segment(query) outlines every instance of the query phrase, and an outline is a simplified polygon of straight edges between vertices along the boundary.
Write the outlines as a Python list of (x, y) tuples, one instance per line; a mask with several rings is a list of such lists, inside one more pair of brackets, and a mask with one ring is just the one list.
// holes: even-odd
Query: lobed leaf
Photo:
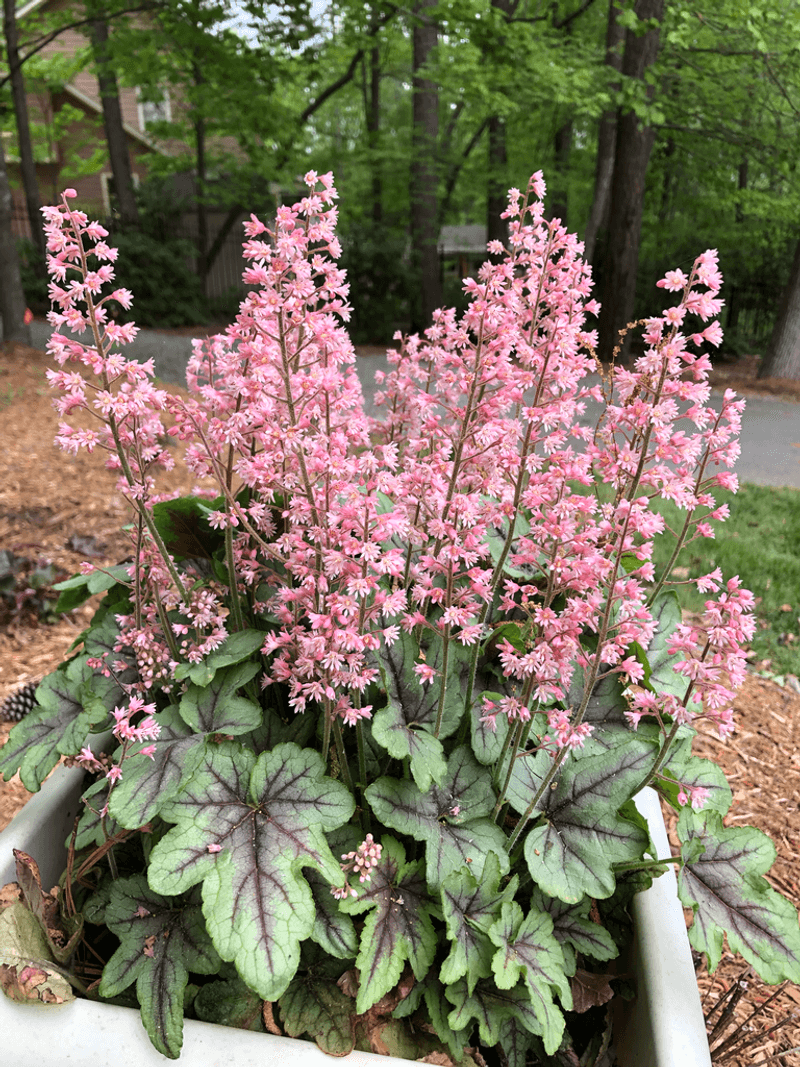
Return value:
[(501, 1038), (501, 1028), (506, 1020), (515, 1020), (527, 1033), (541, 1035), (542, 1028), (526, 987), (519, 984), (508, 990), (500, 990), (492, 981), (480, 980), (472, 992), (468, 991), (465, 979), (461, 979), (446, 988), (445, 995), (454, 1006), (448, 1017), (449, 1026), (456, 1031), (469, 1031), (472, 1019), (477, 1022), (481, 1043), (490, 1047), (497, 1045)]
[(290, 1037), (299, 1037), (306, 1033), (312, 1035), (321, 1050), (331, 1056), (340, 1057), (350, 1054), (355, 1046), (355, 1020), (352, 1013), (352, 1000), (343, 994), (333, 979), (308, 974), (293, 980), (279, 1001), (283, 1026)]
[(502, 903), (512, 901), (518, 885), (517, 875), (500, 891), (501, 861), (494, 852), (489, 852), (482, 871), (473, 871), (471, 867), (463, 867), (452, 873), (444, 880), (440, 889), (443, 915), (451, 948), (440, 969), (441, 980), (447, 985), (465, 976), (470, 994), (479, 979), (490, 977), (494, 948), (488, 934), (489, 928), (499, 915)]
[(365, 794), (378, 819), (385, 825), (426, 843), (426, 877), (431, 890), (437, 889), (448, 875), (467, 863), (481, 869), (489, 852), (493, 851), (499, 857), (503, 874), (509, 869), (505, 834), (491, 819), (485, 817), (493, 810), (495, 795), (490, 772), (478, 764), (467, 747), (461, 746), (452, 753), (448, 762), (447, 774), (440, 786), (434, 785), (426, 792), (421, 792), (413, 782), (383, 777), (368, 787)]
[(85, 743), (91, 728), (105, 721), (107, 717), (106, 706), (93, 689), (93, 671), (86, 663), (86, 657), (71, 661), (66, 668), (58, 670), (44, 679), (36, 691), (38, 707), (15, 726), (0, 753), (0, 774), (7, 780), (18, 771), (22, 782), (29, 791), (36, 792), (63, 755), (77, 755)]
[(535, 887), (532, 893), (531, 902), (539, 910), (547, 913), (553, 921), (553, 934), (560, 944), (566, 960), (566, 973), (570, 974), (574, 972), (576, 964), (576, 952), (599, 961), (605, 961), (618, 956), (618, 948), (609, 931), (589, 917), (592, 901), (587, 897), (576, 904), (568, 904), (554, 897), (548, 896)]
[(372, 908), (363, 926), (356, 964), (360, 974), (356, 1007), (359, 1014), (365, 1013), (397, 984), (407, 960), (418, 980), (422, 980), (427, 973), (436, 952), (437, 938), (430, 918), (431, 912), (438, 910), (429, 897), (420, 862), (406, 863), (404, 847), (391, 836), (384, 836), (381, 841), (383, 850), (378, 866), (372, 870), (370, 880), (358, 886), (358, 896), (346, 898), (340, 904), (342, 911), (348, 914), (360, 914)]
[[(376, 653), (381, 676), (387, 695), (387, 705), (374, 714), (372, 720), (372, 736), (396, 759), (409, 759), (411, 772), (421, 791), (426, 792), (434, 781), (439, 785), (447, 772), (442, 741), (433, 736), (443, 684), (441, 676), (423, 686), (414, 671), (419, 649), (410, 634), (402, 633), (393, 646), (382, 648)], [(450, 651), (451, 667), (448, 674), (440, 738), (446, 738), (457, 729), (463, 709), (463, 696), (459, 670), (465, 672), (467, 665), (465, 650), (453, 642)], [(426, 662), (436, 670), (441, 670), (442, 642), (437, 640), (427, 652)]]
[(161, 811), (163, 820), (176, 824), (154, 848), (150, 858), (150, 885), (158, 892), (175, 895), (202, 881), (203, 911), (212, 940), (222, 959), (234, 962), (243, 980), (266, 1000), (276, 1000), (286, 989), (298, 966), (300, 942), (311, 935), (316, 915), (310, 887), (299, 871), (310, 866), (336, 885), (344, 884), (341, 868), (331, 852), (324, 835), (351, 819), (355, 804), (346, 787), (326, 777), (324, 764), (317, 753), (286, 742), (257, 757), (233, 741), (207, 747), (193, 777)]
[[(554, 782), (541, 798), (537, 810), (540, 820), (528, 833), (525, 843), (525, 857), (532, 876), (543, 891), (568, 903), (578, 903), (586, 894), (595, 898), (609, 897), (616, 887), (613, 864), (642, 858), (649, 837), (634, 818), (627, 818), (620, 810), (638, 786), (654, 759), (656, 749), (653, 743), (629, 733), (618, 737), (610, 748), (593, 755), (567, 759)], [(550, 756), (543, 751), (534, 756), (516, 761), (508, 793), (509, 802), (519, 814), (526, 811), (550, 766)]]
[(564, 956), (560, 946), (553, 934), (553, 923), (550, 916), (533, 907), (526, 916), (517, 902), (504, 902), (501, 907), (501, 914), (489, 930), (489, 936), (497, 949), (492, 961), (492, 968), (498, 989), (512, 990), (522, 976), (530, 996), (531, 1004), (539, 1022), (546, 1050), (550, 1055), (559, 1047), (564, 1030), (564, 1018), (553, 998), (554, 991), (558, 993), (565, 1008), (572, 1009), (571, 989), (565, 973)]
[(262, 720), (261, 706), (244, 697), (236, 695), (237, 691), (248, 683), (259, 671), (259, 663), (247, 662), (227, 669), (217, 669), (206, 686), (190, 685), (180, 701), (179, 712), (185, 723), (196, 733), (212, 734), (217, 733), (235, 736), (257, 729)]
[(688, 935), (696, 950), (707, 952), (709, 970), (715, 970), (721, 958), (724, 933), (732, 952), (741, 954), (768, 984), (787, 980), (800, 982), (800, 934), (797, 911), (791, 903), (774, 890), (763, 876), (775, 859), (775, 847), (767, 836), (753, 827), (724, 827), (720, 816), (715, 810), (696, 813), (684, 808), (678, 821), (678, 835), (683, 843), (681, 853), (684, 863), (678, 877), (678, 891), (682, 903), (693, 910), (694, 920)]
[(105, 997), (115, 997), (135, 981), (144, 1026), (155, 1048), (168, 1058), (178, 1058), (183, 1040), (184, 995), (190, 970), (200, 974), (213, 974), (218, 970), (221, 962), (206, 932), (197, 895), (190, 901), (170, 900), (151, 890), (143, 874), (114, 881), (105, 913), (105, 923), (120, 940), (121, 944), (104, 968), (98, 992)]
[(158, 720), (162, 730), (156, 741), (147, 743), (155, 748), (152, 757), (136, 753), (125, 760), (122, 777), (111, 792), (108, 810), (121, 827), (136, 829), (151, 821), (191, 778), (202, 761), (206, 748), (206, 737), (193, 733), (180, 716), (178, 708), (172, 705), (159, 713)]

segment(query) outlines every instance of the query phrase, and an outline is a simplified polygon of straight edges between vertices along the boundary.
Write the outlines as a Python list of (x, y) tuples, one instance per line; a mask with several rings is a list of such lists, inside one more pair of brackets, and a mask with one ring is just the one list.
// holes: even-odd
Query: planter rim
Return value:
[[(635, 896), (632, 908), (636, 933), (627, 964), (636, 974), (637, 996), (632, 1002), (621, 1002), (615, 1011), (613, 1043), (619, 1067), (711, 1067), (704, 1020), (674, 871), (671, 866), (648, 890)], [(0, 993), (0, 1030), (9, 1062), (34, 1063), (41, 1067), (91, 1063), (95, 1067), (162, 1067), (167, 1060), (152, 1046), (136, 1009), (78, 999), (60, 1006), (15, 1003)], [(56, 884), (64, 868), (65, 845), (78, 807), (84, 776), (82, 771), (60, 766), (0, 835), (0, 885), (16, 880), (12, 848), (24, 850), (38, 861), (45, 886)], [(330, 1067), (331, 1059), (310, 1041), (245, 1031), (186, 1018), (180, 1062), (189, 1067), (261, 1067), (279, 1060), (301, 1067)], [(671, 855), (657, 793), (648, 788), (634, 802), (647, 821), (659, 859)], [(346, 1059), (352, 1067), (407, 1067), (408, 1061), (354, 1050)]]

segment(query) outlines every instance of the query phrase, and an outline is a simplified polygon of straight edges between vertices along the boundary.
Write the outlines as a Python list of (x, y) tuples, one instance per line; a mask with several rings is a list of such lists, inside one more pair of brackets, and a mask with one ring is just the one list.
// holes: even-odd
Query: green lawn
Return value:
[[(727, 503), (731, 513), (727, 521), (716, 525), (716, 537), (712, 539), (699, 538), (683, 548), (672, 578), (694, 578), (710, 572), (719, 565), (725, 579), (737, 574), (757, 598), (757, 630), (752, 644), (757, 670), (759, 661), (772, 661), (764, 669), (775, 675), (800, 674), (800, 505), (800, 490), (747, 485), (742, 486), (737, 494), (719, 491), (718, 503)], [(707, 597), (697, 592), (694, 586), (680, 585), (676, 587), (684, 608), (700, 612)], [(656, 539), (654, 554), (657, 575), (669, 558), (674, 542), (668, 534)], [(657, 506), (672, 529), (680, 529), (686, 515), (668, 501)]]

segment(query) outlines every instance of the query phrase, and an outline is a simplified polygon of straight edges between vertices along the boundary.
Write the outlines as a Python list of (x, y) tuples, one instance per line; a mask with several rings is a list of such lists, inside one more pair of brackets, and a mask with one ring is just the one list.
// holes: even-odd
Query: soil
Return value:
[[(38, 564), (53, 563), (66, 577), (78, 571), (83, 560), (112, 565), (129, 554), (128, 540), (122, 529), (127, 515), (114, 490), (115, 476), (104, 469), (102, 454), (69, 456), (52, 445), (58, 422), (44, 373), (49, 361), (43, 352), (17, 345), (0, 355), (0, 549)], [(720, 763), (735, 794), (727, 825), (755, 825), (772, 837), (778, 854), (768, 880), (800, 909), (800, 684), (790, 677), (786, 687), (751, 673), (736, 701), (737, 732), (726, 745), (710, 734), (698, 737), (697, 752)], [(0, 595), (0, 701), (24, 683), (41, 677), (58, 665), (94, 610), (91, 603), (49, 625), (23, 606), (18, 612)], [(756, 1041), (741, 1056), (714, 1060), (735, 1067), (748, 1067), (767, 1062), (800, 1067), (800, 1053), (792, 1051), (778, 1059), (769, 1059), (800, 1044), (800, 988), (787, 985), (751, 1025)], [(764, 393), (800, 402), (800, 383), (755, 381), (757, 358), (719, 365), (714, 374), (715, 384), (746, 393)], [(713, 977), (699, 964), (698, 979), (707, 1012), (744, 972), (744, 962), (727, 953)], [(752, 976), (726, 1034), (739, 1025), (775, 991)], [(30, 797), (16, 778), (0, 785), (0, 829)], [(164, 487), (189, 492), (192, 482), (180, 463), (164, 476)], [(0, 724), (0, 743), (4, 742), (12, 724)], [(770, 1028), (784, 1021), (782, 1028), (769, 1034)]]

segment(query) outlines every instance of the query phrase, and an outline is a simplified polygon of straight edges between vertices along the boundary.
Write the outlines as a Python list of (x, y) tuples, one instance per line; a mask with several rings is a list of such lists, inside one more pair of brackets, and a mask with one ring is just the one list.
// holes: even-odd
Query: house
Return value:
[[(32, 66), (23, 66), (39, 191), (43, 203), (56, 203), (64, 187), (76, 188), (78, 205), (91, 216), (109, 220), (113, 213), (113, 178), (107, 152), (99, 84), (88, 60), (60, 84), (32, 76)], [(152, 122), (169, 119), (184, 105), (165, 89), (160, 103), (144, 99), (137, 88), (120, 84), (118, 95), (135, 185), (148, 177), (148, 162), (155, 155), (180, 155), (187, 147), (179, 141), (157, 141), (147, 133)], [(241, 286), (241, 226), (234, 226), (207, 280), (207, 295), (215, 296)], [(31, 230), (21, 183), (15, 126), (5, 117), (3, 139), (13, 198), (14, 231), (18, 237), (30, 237)], [(36, 18), (66, 10), (68, 0), (28, 0), (16, 9), (22, 55), (26, 55), (25, 41), (37, 37)], [(55, 37), (38, 54), (45, 58), (77, 60), (90, 46), (80, 28), (68, 28)], [(196, 241), (198, 232), (196, 211), (188, 210), (174, 221), (177, 235)], [(194, 201), (195, 182), (192, 172), (175, 175), (174, 184), (176, 196), (190, 205)], [(209, 211), (208, 224), (209, 241), (213, 241), (227, 210)], [(236, 150), (233, 142), (224, 147)], [(0, 74), (4, 73), (0, 55)]]
[[(28, 104), (40, 194), (44, 202), (56, 202), (60, 192), (67, 184), (77, 189), (82, 208), (107, 218), (111, 213), (112, 174), (107, 160), (100, 93), (96, 78), (90, 69), (80, 69), (59, 89), (30, 77), (30, 68), (24, 68)], [(154, 105), (141, 102), (136, 88), (120, 86), (120, 103), (135, 182), (143, 180), (147, 173), (145, 159), (149, 154), (165, 152), (147, 134), (147, 125), (156, 118), (168, 117), (169, 101), (167, 97), (166, 112), (159, 113)], [(16, 134), (12, 128), (3, 133), (17, 221), (17, 232), (23, 237), (30, 233), (19, 177)], [(87, 39), (76, 27), (63, 31), (38, 53), (44, 58), (61, 56), (72, 59), (87, 49)], [(64, 0), (29, 0), (16, 10), (21, 41), (25, 40), (33, 19), (38, 15), (57, 13), (66, 6)]]

